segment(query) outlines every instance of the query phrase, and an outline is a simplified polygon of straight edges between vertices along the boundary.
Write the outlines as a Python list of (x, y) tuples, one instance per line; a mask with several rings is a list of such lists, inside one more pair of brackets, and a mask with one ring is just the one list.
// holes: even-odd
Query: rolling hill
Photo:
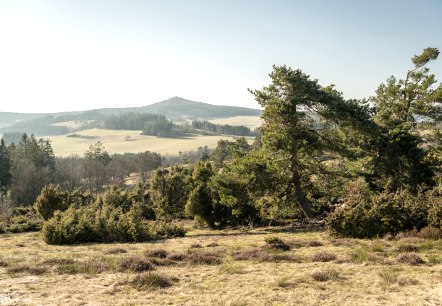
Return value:
[(140, 107), (114, 108), (106, 108), (83, 111), (65, 112), (60, 113), (42, 114), (12, 113), (0, 112), (0, 133), (11, 132), (22, 132), (33, 133), (39, 136), (57, 135), (63, 134), (60, 129), (48, 128), (44, 130), (44, 126), (54, 125), (59, 122), (74, 120), (96, 120), (105, 115), (124, 112), (137, 112), (161, 114), (176, 122), (180, 122), (197, 119), (202, 120), (218, 119), (239, 116), (261, 116), (262, 110), (240, 107), (216, 105), (188, 100), (180, 97), (174, 97), (167, 100)]

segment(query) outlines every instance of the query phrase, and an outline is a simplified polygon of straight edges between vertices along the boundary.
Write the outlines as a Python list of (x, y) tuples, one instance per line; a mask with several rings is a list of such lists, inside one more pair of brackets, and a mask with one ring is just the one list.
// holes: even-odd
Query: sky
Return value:
[[(214, 104), (260, 108), (247, 89), (259, 89), (269, 84), (269, 75), (273, 65), (286, 65), (303, 71), (324, 86), (332, 84), (348, 98), (368, 98), (385, 79), (393, 74), (401, 79), (412, 66), (410, 59), (427, 47), (442, 48), (442, 0), (374, 0), (368, 1), (346, 0), (324, 1), (272, 0), (119, 0), (0, 0), (0, 111), (23, 112), (56, 112), (112, 107), (142, 106), (177, 96), (192, 100)], [(438, 80), (442, 80), (442, 57), (429, 66)]]

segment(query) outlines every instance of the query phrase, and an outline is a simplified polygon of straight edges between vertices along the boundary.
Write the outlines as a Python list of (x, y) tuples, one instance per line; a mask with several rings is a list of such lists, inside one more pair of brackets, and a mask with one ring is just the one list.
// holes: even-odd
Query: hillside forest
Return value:
[[(163, 115), (131, 112), (104, 115), (89, 122), (90, 126), (111, 129), (142, 130), (143, 134), (161, 137), (183, 137), (196, 133), (237, 135), (237, 141), (220, 140), (216, 148), (199, 147), (193, 152), (181, 152), (179, 156), (163, 156), (151, 151), (110, 155), (100, 142), (90, 146), (84, 156), (55, 157), (49, 140), (26, 133), (13, 136), (5, 134), (0, 143), (0, 232), (40, 231), (48, 244), (71, 244), (89, 242), (145, 241), (184, 235), (185, 231), (179, 220), (194, 219), (197, 226), (219, 229), (227, 227), (268, 225), (293, 222), (324, 225), (333, 236), (370, 238), (414, 230), (431, 230), (441, 235), (442, 223), (442, 86), (427, 66), (439, 57), (439, 49), (426, 47), (422, 53), (413, 57), (410, 69), (403, 77), (392, 76), (378, 87), (374, 96), (359, 100), (345, 98), (334, 85), (325, 86), (302, 71), (285, 66), (274, 66), (270, 74), (270, 84), (262, 88), (249, 90), (263, 110), (261, 127), (255, 132), (243, 126), (213, 124), (205, 120), (193, 120), (185, 124), (174, 123)], [(253, 144), (240, 136), (255, 136)], [(133, 173), (138, 173), (136, 183), (131, 181)]]

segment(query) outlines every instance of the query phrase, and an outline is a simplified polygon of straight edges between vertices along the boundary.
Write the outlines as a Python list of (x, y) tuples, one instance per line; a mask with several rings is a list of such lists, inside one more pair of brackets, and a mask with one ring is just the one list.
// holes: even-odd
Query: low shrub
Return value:
[(24, 273), (35, 275), (40, 275), (46, 273), (48, 270), (48, 268), (44, 266), (39, 266), (21, 265), (17, 265), (19, 266), (15, 266), (7, 268), (7, 272), (11, 274), (15, 274)]
[(192, 244), (191, 244), (190, 248), (202, 248), (204, 247), (200, 244), (198, 243), (194, 243)]
[(263, 262), (302, 262), (302, 257), (296, 255), (288, 254), (279, 254), (269, 253), (261, 249), (256, 248), (252, 249), (249, 249), (238, 252), (233, 256), (237, 260), (257, 260)]
[(156, 266), (168, 266), (177, 264), (177, 262), (169, 258), (149, 258), (149, 259), (155, 267)]
[(327, 262), (332, 261), (336, 259), (336, 255), (332, 253), (326, 252), (321, 252), (313, 254), (310, 258), (312, 262)]
[(362, 263), (367, 261), (369, 256), (369, 252), (365, 249), (361, 247), (359, 248), (357, 248), (350, 253), (350, 257), (352, 262), (357, 263)]
[(75, 261), (71, 263), (66, 262), (62, 264), (58, 264), (55, 271), (60, 274), (80, 274), (95, 275), (103, 272), (108, 270), (108, 266), (105, 262), (98, 260), (90, 260), (86, 261)]
[(191, 264), (217, 265), (222, 263), (222, 259), (221, 258), (218, 254), (212, 253), (202, 253), (198, 252), (196, 253), (192, 253), (187, 256), (187, 258)]
[(0, 214), (0, 233), (4, 232), (14, 233), (31, 232), (38, 231), (41, 229), (43, 223), (43, 219), (39, 216), (33, 207), (18, 207), (13, 210), (12, 215), (7, 218), (3, 218)]
[(266, 247), (270, 249), (287, 251), (291, 249), (291, 247), (288, 243), (277, 237), (268, 237), (264, 239), (267, 244)]
[(144, 290), (153, 289), (166, 288), (172, 286), (173, 282), (171, 278), (165, 275), (156, 273), (147, 272), (136, 275), (133, 279), (128, 283), (137, 290)]
[(42, 188), (40, 195), (37, 198), (34, 206), (37, 211), (40, 215), (45, 221), (53, 217), (56, 210), (62, 211), (67, 210), (70, 204), (69, 201), (69, 192), (63, 191), (59, 185), (49, 185)]
[[(430, 216), (439, 214), (437, 212), (429, 213), (435, 206), (431, 206), (432, 196), (428, 193), (419, 193), (415, 195), (407, 191), (403, 190), (392, 193), (385, 191), (379, 194), (372, 194), (366, 186), (358, 182), (349, 192), (342, 205), (329, 215), (326, 220), (326, 225), (333, 235), (339, 236), (359, 238), (366, 238), (379, 237), (389, 233), (396, 233), (413, 229), (413, 228), (420, 229), (428, 225), (429, 219), (434, 221), (437, 217), (431, 218)], [(437, 224), (433, 226), (441, 226)]]
[(182, 226), (174, 224), (169, 224), (162, 222), (147, 222), (142, 219), (141, 206), (134, 204), (125, 214), (121, 207), (114, 207), (97, 202), (93, 205), (76, 207), (72, 206), (64, 212), (56, 211), (53, 217), (44, 223), (42, 230), (43, 239), (49, 244), (72, 244), (94, 242), (137, 242), (181, 236), (185, 235), (185, 231)]
[(323, 246), (323, 243), (317, 240), (309, 240), (311, 241), (307, 241), (306, 245), (310, 247), (318, 247)]
[(296, 255), (286, 254), (274, 254), (263, 252), (259, 258), (258, 256), (258, 260), (262, 262), (300, 262), (302, 261), (302, 257)]
[(335, 281), (339, 279), (339, 273), (335, 270), (331, 269), (329, 270), (321, 271), (317, 271), (313, 272), (311, 276), (315, 281), (324, 282), (330, 280)]
[(252, 249), (248, 249), (237, 252), (234, 256), (235, 259), (238, 260), (247, 260), (258, 259), (263, 253), (264, 252), (260, 249), (258, 248), (254, 248)]
[(167, 257), (171, 260), (178, 261), (182, 261), (186, 259), (188, 257), (184, 254), (180, 253), (173, 253), (175, 254), (171, 254)]
[(379, 272), (379, 275), (383, 281), (387, 284), (393, 284), (397, 282), (399, 277), (398, 270), (398, 269), (393, 268), (389, 268), (387, 269), (383, 269), (383, 270)]
[(433, 226), (429, 226), (422, 228), (416, 235), (417, 237), (425, 239), (431, 239), (433, 240), (442, 239), (442, 226), (441, 228), (431, 227)]
[(436, 228), (442, 229), (442, 196), (437, 197), (435, 196), (434, 195), (431, 199), (431, 204), (428, 213), (428, 217), (429, 225)]
[(117, 247), (118, 248), (113, 248), (106, 251), (106, 254), (114, 255), (117, 254), (122, 254), (127, 253), (127, 250), (126, 249)]
[(163, 239), (175, 237), (184, 237), (186, 232), (183, 226), (179, 224), (157, 221), (155, 222), (150, 222), (149, 225), (149, 231), (154, 238), (155, 236), (155, 239)]
[(140, 257), (128, 257), (130, 258), (126, 258), (121, 261), (119, 267), (119, 271), (124, 272), (130, 271), (131, 272), (139, 272), (150, 271), (155, 269), (151, 261), (144, 259)]
[(418, 254), (414, 253), (407, 253), (399, 256), (397, 260), (399, 263), (403, 263), (411, 265), (417, 265), (424, 264), (425, 262)]
[(57, 265), (61, 265), (74, 264), (75, 261), (73, 259), (65, 258), (49, 258), (51, 259), (47, 259), (42, 262), (43, 265), (52, 265), (50, 266)]
[(152, 250), (148, 250), (144, 253), (146, 257), (161, 258), (166, 258), (168, 254), (168, 252), (166, 250), (162, 249), (156, 249)]
[(399, 244), (398, 251), (401, 252), (417, 252), (419, 250), (419, 246), (414, 244), (401, 244), (400, 246)]

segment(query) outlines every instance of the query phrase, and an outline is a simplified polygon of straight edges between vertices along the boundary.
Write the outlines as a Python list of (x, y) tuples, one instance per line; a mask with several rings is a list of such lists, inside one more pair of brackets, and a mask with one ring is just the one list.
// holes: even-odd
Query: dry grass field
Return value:
[(247, 232), (236, 230), (211, 231), (191, 229), (190, 225), (187, 237), (149, 243), (125, 244), (98, 244), (67, 246), (51, 246), (44, 243), (38, 233), (0, 235), (0, 305), (273, 305), (442, 305), (442, 240), (429, 240), (414, 238), (363, 240), (357, 239), (336, 239), (321, 230), (303, 231), (286, 228), (257, 228)]
[(258, 128), (262, 123), (261, 117), (257, 116), (234, 116), (232, 117), (227, 118), (223, 118), (208, 120), (211, 122), (215, 124), (219, 124), (238, 125), (242, 125), (248, 127), (252, 129)]
[(72, 154), (82, 155), (88, 150), (89, 146), (99, 141), (104, 145), (106, 149), (110, 154), (131, 152), (135, 153), (139, 152), (150, 151), (159, 153), (163, 155), (167, 154), (172, 155), (178, 155), (181, 150), (182, 152), (195, 150), (199, 147), (206, 146), (210, 148), (216, 147), (218, 140), (222, 139), (231, 140), (235, 138), (228, 136), (197, 136), (182, 138), (160, 138), (152, 136), (141, 135), (141, 131), (117, 130), (95, 129), (90, 129), (77, 132), (75, 134), (86, 137), (67, 137), (66, 135), (58, 136), (52, 136), (48, 137), (52, 142), (52, 146), (56, 156), (68, 156)]

